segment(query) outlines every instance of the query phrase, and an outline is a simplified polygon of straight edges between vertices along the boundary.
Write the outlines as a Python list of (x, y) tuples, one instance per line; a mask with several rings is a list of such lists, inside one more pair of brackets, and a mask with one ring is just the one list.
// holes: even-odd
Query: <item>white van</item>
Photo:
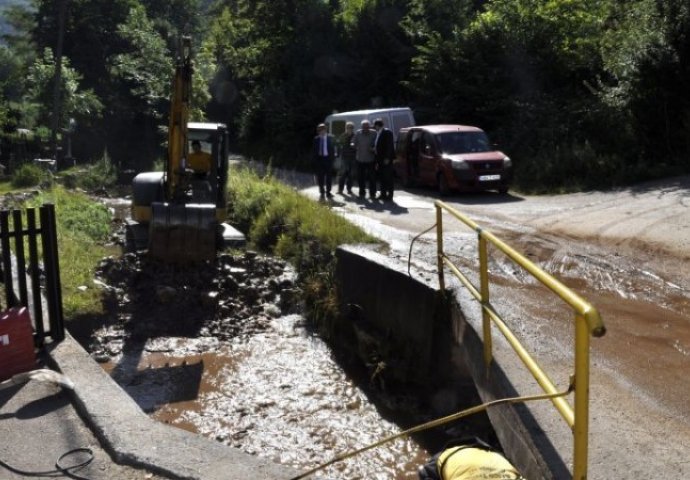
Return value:
[(415, 120), (412, 112), (409, 107), (402, 107), (398, 108), (371, 109), (337, 113), (332, 114), (327, 116), (324, 123), (327, 125), (329, 133), (337, 137), (344, 133), (345, 129), (345, 125), (347, 121), (353, 122), (356, 131), (361, 127), (361, 121), (365, 119), (369, 120), (373, 127), (374, 120), (380, 117), (383, 121), (385, 126), (393, 132), (396, 141), (400, 129), (406, 127), (415, 126)]

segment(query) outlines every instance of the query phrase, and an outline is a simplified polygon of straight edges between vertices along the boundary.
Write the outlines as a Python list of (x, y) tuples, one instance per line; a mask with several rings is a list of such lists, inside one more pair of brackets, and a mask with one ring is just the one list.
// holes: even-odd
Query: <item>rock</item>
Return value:
[(201, 302), (202, 300), (202, 305), (206, 307), (213, 307), (217, 305), (218, 304), (219, 296), (219, 292), (215, 291), (211, 291), (213, 292), (208, 292), (203, 295), (202, 294)]
[(106, 363), (110, 361), (110, 356), (107, 354), (103, 352), (99, 353), (97, 353), (93, 354), (93, 358), (96, 362), (101, 363)]
[(264, 307), (264, 312), (268, 315), (273, 318), (277, 318), (281, 316), (283, 314), (282, 313), (281, 309), (277, 306), (273, 304), (265, 304)]
[(107, 290), (113, 290), (115, 289), (111, 286), (97, 279), (93, 279), (92, 282), (96, 285), (101, 287)]
[(156, 298), (159, 302), (164, 304), (172, 301), (174, 297), (179, 293), (175, 288), (167, 286), (160, 285), (156, 287)]
[(94, 285), (115, 293), (113, 300), (113, 323), (108, 325), (110, 338), (103, 341), (104, 346), (94, 345), (90, 351), (106, 351), (110, 347), (143, 338), (193, 336), (199, 341), (230, 342), (245, 342), (253, 335), (261, 333), (271, 328), (272, 319), (281, 318), (288, 310), (295, 311), (299, 302), (300, 291), (296, 284), (296, 274), (294, 268), (282, 260), (262, 255), (254, 250), (238, 254), (220, 253), (215, 263), (182, 267), (153, 260), (141, 253), (129, 252), (120, 257), (106, 257), (98, 264)]

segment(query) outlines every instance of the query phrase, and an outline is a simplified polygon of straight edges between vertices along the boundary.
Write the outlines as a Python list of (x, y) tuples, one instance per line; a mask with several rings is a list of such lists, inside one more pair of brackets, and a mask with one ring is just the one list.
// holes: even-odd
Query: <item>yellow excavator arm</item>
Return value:
[[(152, 257), (168, 262), (183, 263), (214, 259), (218, 248), (224, 245), (242, 245), (245, 240), (242, 234), (224, 222), (227, 208), (228, 142), (227, 128), (224, 124), (204, 123), (189, 123), (193, 66), (190, 37), (182, 37), (178, 50), (172, 82), (168, 139), (168, 154), (164, 172), (140, 172), (132, 181), (132, 220), (129, 225), (132, 241), (136, 248), (145, 245)], [(208, 171), (194, 171), (188, 163), (190, 140), (204, 144), (210, 163)]]
[(188, 156), (188, 137), (187, 128), (189, 116), (189, 108), (191, 96), (192, 76), (191, 39), (183, 36), (178, 52), (172, 84), (168, 140), (168, 161), (166, 167), (166, 197), (169, 201), (174, 198), (183, 181), (182, 176), (186, 166), (186, 160)]

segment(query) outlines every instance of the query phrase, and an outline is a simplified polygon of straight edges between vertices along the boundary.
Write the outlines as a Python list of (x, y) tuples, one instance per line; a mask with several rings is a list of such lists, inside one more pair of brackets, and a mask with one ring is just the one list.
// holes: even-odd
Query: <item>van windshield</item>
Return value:
[(449, 155), (458, 154), (482, 152), (486, 152), (491, 150), (490, 143), (487, 135), (483, 132), (448, 132), (437, 134), (436, 137), (441, 152)]

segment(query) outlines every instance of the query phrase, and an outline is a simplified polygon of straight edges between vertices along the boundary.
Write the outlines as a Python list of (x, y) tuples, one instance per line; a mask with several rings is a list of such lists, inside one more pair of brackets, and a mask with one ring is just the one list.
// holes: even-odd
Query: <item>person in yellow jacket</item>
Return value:
[(420, 468), (418, 472), (420, 480), (526, 480), (518, 471), (503, 455), (486, 444), (481, 442), (450, 446), (432, 458), (430, 462)]
[(211, 170), (212, 155), (201, 150), (201, 144), (198, 140), (194, 140), (191, 145), (193, 150), (188, 155), (187, 166), (194, 171), (195, 175), (206, 176)]

